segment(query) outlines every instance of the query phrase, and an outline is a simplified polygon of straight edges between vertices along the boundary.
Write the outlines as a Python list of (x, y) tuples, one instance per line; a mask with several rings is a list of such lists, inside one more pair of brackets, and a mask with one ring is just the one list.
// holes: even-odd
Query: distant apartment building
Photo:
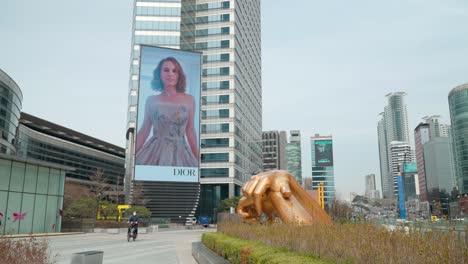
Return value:
[(263, 171), (278, 170), (286, 170), (285, 164), (286, 156), (286, 146), (287, 142), (286, 133), (283, 131), (264, 131), (262, 134), (262, 147), (263, 167)]
[[(403, 154), (407, 151), (411, 152), (409, 145), (409, 138), (408, 119), (407, 108), (404, 98), (405, 100), (406, 93), (402, 92), (394, 92), (386, 95), (388, 102), (381, 114), (381, 118), (378, 123), (378, 139), (379, 145), (380, 167), (383, 198), (392, 199), (396, 197), (396, 187), (397, 185), (396, 178), (398, 174), (398, 162), (403, 162), (404, 158), (401, 157), (400, 151), (401, 149)], [(392, 148), (392, 142), (401, 142), (393, 144), (393, 151)], [(402, 148), (401, 144), (406, 144), (406, 146)]]
[(322, 183), (324, 184), (324, 199), (326, 205), (330, 205), (333, 201), (335, 197), (335, 185), (334, 170), (333, 147), (333, 139), (331, 135), (327, 136), (321, 136), (320, 134), (316, 134), (310, 139), (311, 145), (312, 179), (312, 185), (314, 190), (316, 190), (319, 184)]
[(286, 146), (286, 167), (287, 171), (293, 175), (300, 185), (302, 182), (302, 170), (301, 147), (301, 135), (299, 130), (291, 130), (290, 133), (289, 143)]

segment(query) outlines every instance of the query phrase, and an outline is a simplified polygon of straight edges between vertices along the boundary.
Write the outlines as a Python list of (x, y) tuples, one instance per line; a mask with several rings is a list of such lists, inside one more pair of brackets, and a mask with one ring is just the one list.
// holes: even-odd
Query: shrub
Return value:
[(219, 205), (218, 210), (218, 212), (222, 213), (223, 212), (230, 212), (230, 208), (233, 207), (233, 208), (237, 208), (239, 201), (242, 197), (243, 196), (236, 196), (238, 197), (234, 197), (222, 200)]
[(108, 217), (114, 217), (114, 218), (118, 217), (118, 210), (117, 205), (112, 203), (108, 201), (100, 201), (99, 203), (99, 207), (100, 215), (102, 218), (103, 216), (106, 221)]
[(460, 240), (457, 235), (449, 232), (423, 232), (413, 230), (408, 233), (404, 229), (386, 230), (383, 226), (366, 223), (350, 224), (350, 223), (327, 225), (295, 226), (296, 225), (275, 224), (267, 226), (256, 224), (251, 225), (240, 223), (222, 223), (217, 225), (219, 232), (243, 239), (263, 242), (265, 245), (300, 253), (309, 254), (337, 263), (460, 263), (460, 260), (468, 260), (468, 252), (463, 235)]
[(67, 217), (72, 217), (91, 218), (95, 218), (96, 216), (98, 204), (97, 201), (91, 198), (82, 198), (73, 202), (70, 206), (70, 207), (64, 210), (64, 216)]
[(139, 218), (149, 218), (151, 217), (151, 213), (146, 207), (142, 206), (133, 206), (125, 212), (125, 217), (129, 217), (134, 213), (132, 212), (136, 211)]
[(330, 263), (305, 254), (290, 252), (284, 249), (278, 248), (266, 247), (263, 243), (259, 242), (243, 240), (234, 237), (219, 233), (204, 233), (202, 236), (202, 243), (209, 248), (230, 261), (231, 263), (236, 264), (259, 263), (277, 264), (292, 263), (296, 264), (309, 263)]
[(46, 240), (38, 240), (32, 237), (27, 239), (22, 239), (0, 238), (0, 263), (19, 264), (27, 263), (42, 264), (50, 264), (55, 263), (55, 256), (50, 256), (49, 252), (48, 243)]

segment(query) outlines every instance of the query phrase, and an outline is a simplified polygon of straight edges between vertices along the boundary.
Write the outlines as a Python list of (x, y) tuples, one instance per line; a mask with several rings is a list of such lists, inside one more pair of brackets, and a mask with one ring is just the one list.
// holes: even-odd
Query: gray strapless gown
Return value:
[(153, 136), (147, 140), (141, 149), (136, 154), (136, 165), (154, 165), (163, 166), (186, 167), (198, 167), (198, 162), (185, 138), (189, 112), (187, 105), (170, 103), (158, 103), (152, 111), (151, 119), (153, 126)]

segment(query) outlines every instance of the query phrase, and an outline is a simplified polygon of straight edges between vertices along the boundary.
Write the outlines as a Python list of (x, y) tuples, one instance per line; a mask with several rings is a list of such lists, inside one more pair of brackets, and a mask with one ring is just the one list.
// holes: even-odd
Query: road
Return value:
[(216, 229), (197, 229), (195, 230), (184, 230), (164, 231), (146, 234), (140, 234), (135, 242), (127, 242), (126, 238), (126, 234), (114, 234), (92, 233), (77, 235), (70, 235), (42, 238), (48, 240), (52, 255), (56, 255), (57, 264), (70, 264), (72, 255), (74, 253), (86, 251), (104, 251), (104, 256), (103, 263), (107, 264), (150, 263), (166, 263), (170, 264), (174, 263), (187, 264), (196, 263), (191, 254), (191, 243), (195, 241), (200, 241), (202, 233), (214, 231)]

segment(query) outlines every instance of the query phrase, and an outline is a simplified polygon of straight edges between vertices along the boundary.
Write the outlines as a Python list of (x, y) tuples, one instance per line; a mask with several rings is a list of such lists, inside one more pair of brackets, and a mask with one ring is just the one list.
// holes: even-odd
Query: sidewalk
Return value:
[(0, 235), (0, 239), (5, 238), (17, 238), (36, 237), (55, 236), (74, 235), (85, 234), (82, 232), (59, 232), (55, 233), (42, 233), (24, 234), (14, 234), (4, 235)]

